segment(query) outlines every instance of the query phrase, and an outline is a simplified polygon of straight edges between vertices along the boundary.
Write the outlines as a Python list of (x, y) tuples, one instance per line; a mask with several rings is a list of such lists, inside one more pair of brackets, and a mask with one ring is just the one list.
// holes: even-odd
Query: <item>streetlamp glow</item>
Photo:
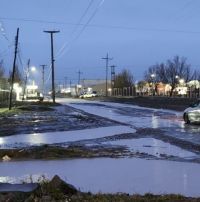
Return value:
[(34, 66), (32, 66), (31, 69), (32, 72), (35, 72), (36, 71), (36, 67)]
[(151, 89), (152, 87), (151, 91), (152, 89), (152, 96), (156, 95), (155, 94), (155, 81), (156, 73), (155, 75), (154, 73), (150, 75), (152, 80), (152, 84)]
[(182, 84), (186, 81), (184, 79), (180, 79), (179, 82), (181, 84)]

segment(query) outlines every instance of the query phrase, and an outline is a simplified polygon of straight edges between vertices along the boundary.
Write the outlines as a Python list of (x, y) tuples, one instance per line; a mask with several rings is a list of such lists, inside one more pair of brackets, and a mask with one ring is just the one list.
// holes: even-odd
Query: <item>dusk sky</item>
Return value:
[[(27, 60), (31, 58), (31, 64), (37, 67), (40, 72), (39, 64), (50, 64), (50, 35), (43, 33), (43, 30), (60, 30), (60, 33), (54, 35), (54, 43), (56, 60), (55, 65), (56, 82), (63, 82), (64, 77), (68, 77), (73, 83), (78, 77), (77, 70), (83, 71), (82, 78), (89, 79), (105, 79), (105, 61), (100, 58), (107, 56), (107, 51), (113, 59), (109, 65), (116, 65), (116, 73), (125, 68), (129, 69), (133, 73), (135, 80), (139, 80), (143, 78), (144, 71), (150, 66), (158, 62), (163, 62), (177, 55), (187, 57), (188, 61), (194, 68), (198, 69), (200, 64), (200, 1), (196, 0), (89, 0), (4, 0), (0, 0), (1, 13), (0, 16), (1, 28), (5, 29), (0, 36), (0, 59), (4, 59), (7, 72), (11, 69), (13, 61), (14, 45), (13, 47), (15, 34), (18, 26), (20, 29), (19, 39), (20, 47), (20, 54), (25, 68)], [(49, 75), (49, 66), (46, 70), (46, 75)], [(38, 74), (38, 80), (42, 76)]]

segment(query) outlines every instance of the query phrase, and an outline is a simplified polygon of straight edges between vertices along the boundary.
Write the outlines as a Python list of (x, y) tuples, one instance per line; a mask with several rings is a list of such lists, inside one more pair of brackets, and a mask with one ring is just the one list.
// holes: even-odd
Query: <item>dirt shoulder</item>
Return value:
[(194, 103), (198, 100), (195, 98), (184, 98), (158, 97), (154, 96), (150, 97), (151, 96), (146, 97), (142, 97), (138, 96), (140, 97), (100, 97), (92, 98), (92, 100), (98, 100), (102, 101), (113, 102), (129, 104), (137, 105), (143, 107), (155, 108), (162, 109), (168, 109), (173, 110), (182, 111), (187, 108), (193, 103)]

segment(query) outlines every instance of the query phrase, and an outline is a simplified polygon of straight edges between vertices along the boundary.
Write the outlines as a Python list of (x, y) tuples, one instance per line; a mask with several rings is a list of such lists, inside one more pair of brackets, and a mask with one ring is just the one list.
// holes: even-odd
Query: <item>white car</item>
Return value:
[(91, 92), (93, 93), (85, 93), (79, 96), (81, 98), (87, 98), (96, 97), (97, 95), (96, 91)]
[(192, 105), (184, 111), (183, 118), (186, 124), (187, 123), (200, 123), (200, 99), (198, 102)]

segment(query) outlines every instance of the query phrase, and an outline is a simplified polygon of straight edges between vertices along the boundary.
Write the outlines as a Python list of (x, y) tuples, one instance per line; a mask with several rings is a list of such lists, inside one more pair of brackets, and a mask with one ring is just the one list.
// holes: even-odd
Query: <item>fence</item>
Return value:
[(117, 88), (113, 88), (113, 92), (112, 95), (115, 96), (136, 96), (136, 90), (134, 86), (132, 86), (130, 87)]
[[(137, 87), (132, 86), (131, 87), (115, 88), (113, 88), (112, 92), (112, 96), (164, 96), (169, 97), (170, 95), (170, 91), (165, 91), (161, 93), (159, 91), (153, 90), (151, 88), (145, 91), (142, 91), (135, 88)], [(181, 95), (179, 91), (174, 91), (172, 95), (174, 97), (181, 97), (196, 98), (200, 98), (200, 88), (197, 88), (187, 87), (186, 91), (182, 94)]]

